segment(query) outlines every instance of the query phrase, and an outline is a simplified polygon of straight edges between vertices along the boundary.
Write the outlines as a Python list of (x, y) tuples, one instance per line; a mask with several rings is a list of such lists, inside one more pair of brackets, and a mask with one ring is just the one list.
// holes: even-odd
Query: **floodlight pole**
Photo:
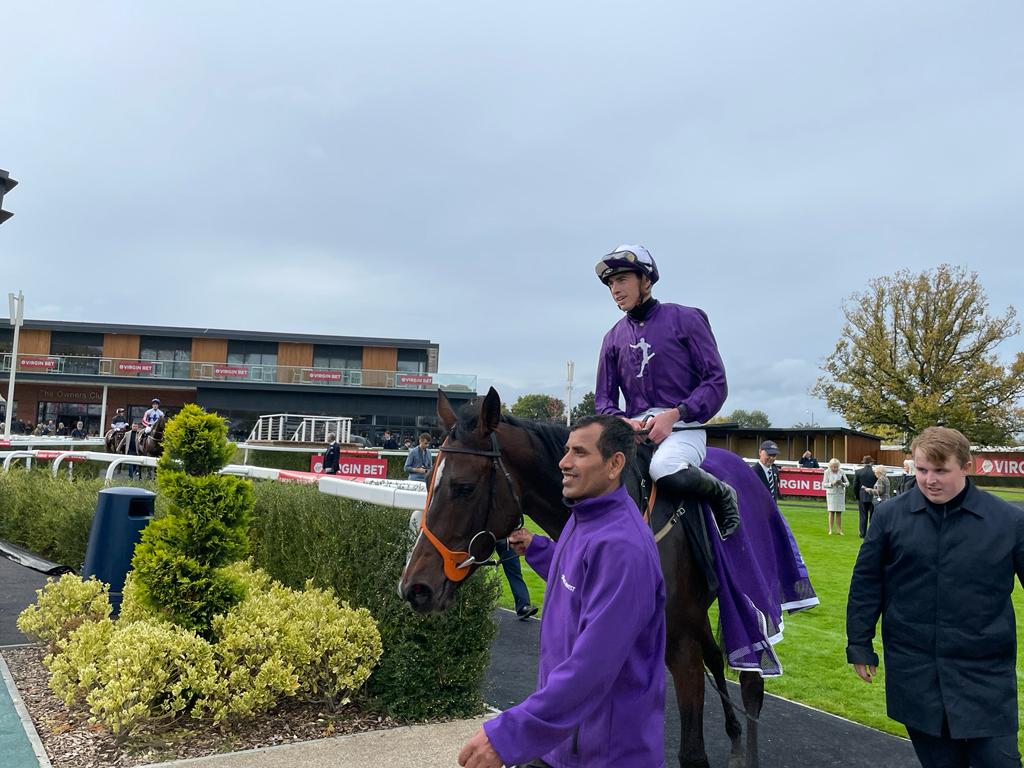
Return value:
[(566, 423), (567, 427), (571, 427), (572, 400), (574, 372), (574, 361), (567, 361), (567, 395), (566, 418)]
[(14, 327), (14, 332), (12, 348), (4, 429), (4, 435), (6, 439), (10, 439), (14, 400), (15, 376), (18, 365), (17, 360), (20, 328), (23, 323), (24, 295), (20, 289), (17, 295), (9, 292), (9, 300), (10, 314), (9, 321)]

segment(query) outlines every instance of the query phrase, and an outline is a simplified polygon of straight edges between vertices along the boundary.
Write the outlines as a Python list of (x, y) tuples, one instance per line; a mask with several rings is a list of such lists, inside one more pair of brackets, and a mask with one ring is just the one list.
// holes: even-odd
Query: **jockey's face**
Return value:
[(612, 276), (607, 283), (612, 297), (618, 307), (622, 311), (627, 312), (642, 302), (645, 297), (640, 275), (633, 272), (624, 272)]

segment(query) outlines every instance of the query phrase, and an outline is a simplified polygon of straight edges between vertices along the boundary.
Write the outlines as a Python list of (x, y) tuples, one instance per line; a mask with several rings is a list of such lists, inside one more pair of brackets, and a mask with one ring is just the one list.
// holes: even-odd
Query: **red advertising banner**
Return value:
[(342, 380), (343, 372), (335, 370), (324, 370), (315, 369), (307, 371), (308, 380), (312, 382), (338, 382)]
[(118, 360), (116, 366), (116, 372), (119, 374), (131, 374), (136, 373), (149, 374), (153, 374), (156, 365), (152, 362)]
[(397, 377), (397, 383), (401, 386), (406, 386), (423, 385), (428, 386), (433, 384), (432, 376), (428, 374), (399, 374)]
[(1, 439), (0, 440), (0, 447), (7, 447), (11, 446), (11, 442), (9, 440)]
[(19, 356), (19, 367), (23, 369), (55, 369), (58, 364), (58, 359), (50, 357), (33, 357)]
[[(35, 458), (41, 460), (52, 460), (62, 455), (62, 451), (45, 451), (41, 450), (36, 452)], [(63, 461), (77, 462), (86, 461), (85, 457), (76, 455), (68, 455)]]
[[(380, 479), (387, 479), (387, 459), (347, 455), (342, 454), (339, 461), (338, 476), (368, 477)], [(321, 474), (323, 473), (323, 454), (311, 456), (310, 465), (310, 471)]]
[(823, 469), (812, 469), (788, 467), (779, 467), (779, 481), (781, 494), (785, 496), (803, 496), (824, 497), (826, 493), (822, 485)]
[(214, 376), (233, 378), (247, 378), (249, 375), (249, 367), (241, 365), (214, 365)]
[(982, 476), (1005, 477), (1024, 477), (1024, 452), (1005, 452), (1007, 453), (975, 454), (973, 458), (974, 475)]

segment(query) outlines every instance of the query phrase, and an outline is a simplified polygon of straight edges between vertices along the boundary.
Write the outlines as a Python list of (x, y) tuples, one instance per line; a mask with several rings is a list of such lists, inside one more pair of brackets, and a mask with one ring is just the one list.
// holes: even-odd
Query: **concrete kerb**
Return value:
[(301, 764), (305, 768), (364, 768), (375, 764), (392, 768), (449, 768), (455, 764), (459, 749), (492, 714), (471, 719), (371, 731), (303, 742), (181, 760), (148, 764), (142, 768), (288, 768)]
[(29, 743), (38, 762), (39, 768), (53, 768), (51, 764), (25, 705), (17, 688), (5, 660), (0, 655), (0, 674), (10, 696)]

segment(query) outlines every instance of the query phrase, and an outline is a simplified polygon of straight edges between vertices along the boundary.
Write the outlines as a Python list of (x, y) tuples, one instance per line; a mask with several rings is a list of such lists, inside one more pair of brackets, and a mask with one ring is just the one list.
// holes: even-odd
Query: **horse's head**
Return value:
[(449, 435), (439, 451), (433, 474), (429, 480), (427, 505), (419, 524), (419, 534), (399, 584), (399, 592), (417, 612), (444, 610), (451, 601), (459, 583), (491, 558), (497, 541), (522, 524), (522, 504), (517, 484), (507, 469), (506, 462), (509, 450), (524, 450), (528, 445), (526, 438), (509, 429), (501, 429), (501, 401), (493, 387), (481, 401), (468, 404), (457, 417), (443, 392), (439, 392), (438, 415)]

